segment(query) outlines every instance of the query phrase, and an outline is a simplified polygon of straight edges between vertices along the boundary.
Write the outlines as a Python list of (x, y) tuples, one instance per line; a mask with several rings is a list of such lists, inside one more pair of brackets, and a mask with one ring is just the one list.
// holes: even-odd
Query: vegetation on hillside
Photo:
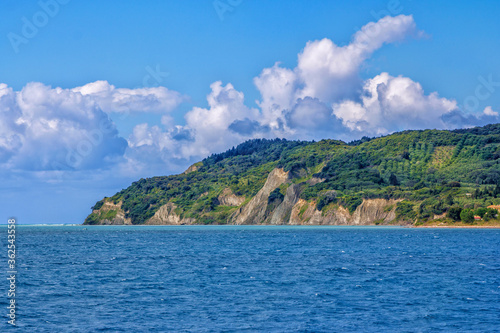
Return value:
[[(270, 171), (277, 167), (290, 172), (292, 182), (301, 185), (301, 198), (315, 203), (318, 210), (328, 209), (335, 205), (341, 205), (352, 211), (367, 198), (402, 199), (397, 203), (396, 214), (398, 221), (427, 221), (439, 214), (454, 219), (465, 211), (491, 218), (492, 212), (486, 213), (481, 210), (492, 204), (500, 204), (500, 123), (483, 127), (450, 131), (427, 130), (423, 131), (406, 131), (379, 138), (366, 138), (348, 143), (336, 140), (324, 140), (317, 142), (291, 141), (280, 139), (269, 140), (261, 139), (247, 141), (221, 154), (215, 154), (198, 163), (197, 171), (176, 175), (141, 179), (113, 196), (97, 202), (93, 209), (99, 209), (105, 200), (116, 203), (121, 202), (126, 215), (135, 224), (142, 224), (167, 202), (173, 202), (177, 207), (177, 213), (183, 217), (196, 219), (198, 223), (226, 223), (229, 216), (237, 207), (222, 206), (217, 198), (225, 188), (230, 188), (235, 195), (245, 197), (247, 203), (264, 184)], [(273, 192), (270, 204), (277, 205), (287, 189), (280, 188)], [(103, 217), (93, 212), (85, 222), (89, 224), (99, 223)], [(470, 221), (470, 213), (463, 213), (464, 219)], [(321, 182), (309, 182), (312, 178), (324, 180)], [(457, 208), (463, 210), (456, 215)]]

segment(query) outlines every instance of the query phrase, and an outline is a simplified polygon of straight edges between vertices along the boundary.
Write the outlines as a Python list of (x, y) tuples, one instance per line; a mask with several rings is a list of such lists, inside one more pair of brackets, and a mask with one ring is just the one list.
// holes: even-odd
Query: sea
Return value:
[[(15, 328), (8, 323), (8, 279), (2, 279), (1, 318), (0, 331), (33, 332), (500, 332), (500, 229), (432, 229), (393, 227), (277, 226), (110, 226), (52, 225), (34, 226), (18, 225), (16, 235)], [(0, 241), (3, 272), (7, 277), (7, 229), (5, 225), (0, 227)]]

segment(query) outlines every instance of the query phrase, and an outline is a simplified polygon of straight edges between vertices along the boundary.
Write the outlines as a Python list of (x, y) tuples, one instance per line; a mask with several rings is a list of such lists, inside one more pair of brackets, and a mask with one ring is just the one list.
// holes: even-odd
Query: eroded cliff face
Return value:
[(322, 225), (362, 225), (385, 224), (393, 222), (396, 217), (395, 211), (397, 206), (396, 205), (399, 200), (373, 199), (364, 199), (362, 203), (357, 207), (355, 211), (351, 214), (347, 208), (341, 206), (337, 206), (324, 212), (317, 210), (315, 202), (308, 202), (300, 198), (293, 207), (290, 219), (289, 224)]
[(196, 220), (192, 218), (181, 218), (175, 211), (177, 207), (174, 203), (167, 203), (159, 208), (154, 215), (154, 216), (147, 220), (144, 224), (151, 225), (178, 225), (193, 224)]
[[(351, 214), (347, 208), (340, 206), (336, 206), (323, 212), (316, 209), (316, 203), (313, 201), (306, 201), (299, 198), (301, 190), (301, 184), (291, 184), (288, 173), (281, 169), (274, 169), (269, 175), (264, 186), (248, 204), (238, 209), (231, 217), (230, 222), (236, 224), (263, 224), (286, 225), (360, 225), (387, 224), (393, 222), (396, 216), (395, 211), (398, 200), (372, 199), (364, 199), (362, 203), (357, 207), (355, 211)], [(290, 183), (282, 202), (270, 212), (268, 210), (268, 199), (271, 192), (278, 187), (286, 182)], [(317, 179), (313, 179), (315, 184), (323, 180)]]
[(197, 162), (190, 166), (183, 172), (183, 174), (187, 174), (197, 171), (202, 164), (203, 163)]
[[(243, 205), (245, 198), (236, 195), (228, 188), (224, 189), (218, 197), (219, 205), (234, 207), (234, 211), (225, 222), (238, 225), (247, 224), (300, 225), (367, 225), (392, 223), (396, 217), (395, 211), (399, 200), (371, 199), (364, 199), (354, 212), (350, 213), (347, 208), (336, 205), (329, 205), (321, 211), (317, 210), (315, 200), (308, 201), (299, 198), (303, 184), (293, 184), (288, 172), (278, 168), (271, 171), (264, 185), (254, 197), (247, 203)], [(197, 224), (196, 218), (182, 218), (177, 211), (177, 207), (174, 203), (170, 202), (159, 208), (153, 216), (144, 223), (148, 225), (176, 225)], [(111, 202), (105, 202), (99, 210), (92, 211), (100, 217), (100, 224), (107, 225), (132, 224), (130, 219), (125, 217), (121, 202), (115, 204)], [(278, 201), (270, 203), (270, 194), (285, 183), (286, 191), (283, 197)], [(313, 178), (306, 182), (315, 184), (324, 181), (318, 178)]]
[(229, 218), (230, 223), (235, 224), (260, 224), (264, 222), (266, 218), (265, 215), (268, 203), (268, 199), (271, 192), (282, 184), (286, 182), (288, 178), (288, 172), (286, 172), (282, 169), (275, 169), (270, 172), (264, 185), (254, 197), (244, 206), (235, 211)]
[(220, 205), (227, 206), (239, 206), (245, 201), (245, 197), (235, 195), (231, 190), (230, 188), (225, 188), (222, 192), (218, 197), (218, 202), (219, 200)]
[(96, 214), (103, 217), (100, 222), (100, 224), (105, 225), (131, 225), (132, 223), (130, 218), (125, 218), (125, 213), (122, 208), (122, 203), (121, 201), (116, 204), (106, 201), (100, 209), (92, 211)]

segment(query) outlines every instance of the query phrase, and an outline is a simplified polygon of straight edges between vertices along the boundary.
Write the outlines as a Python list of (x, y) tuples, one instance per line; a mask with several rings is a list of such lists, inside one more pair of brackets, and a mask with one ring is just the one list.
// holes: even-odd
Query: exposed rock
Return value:
[(191, 218), (182, 218), (177, 214), (175, 213), (176, 205), (170, 202), (161, 206), (151, 218), (147, 220), (145, 224), (150, 225), (176, 225), (191, 224), (195, 222), (195, 219)]
[[(292, 210), (292, 214), (290, 220), (290, 224), (324, 225), (350, 225), (351, 215), (347, 209), (341, 206), (339, 206), (331, 210), (324, 213), (316, 209), (316, 201), (308, 202), (300, 198), (299, 200)], [(300, 210), (304, 210), (301, 217)]]
[(116, 215), (112, 220), (105, 219), (101, 221), (101, 225), (131, 225), (132, 223), (130, 218), (125, 218), (125, 213), (122, 208), (122, 203), (121, 201), (116, 204), (107, 200), (100, 209), (92, 211), (96, 214), (101, 214), (110, 211), (117, 211)]
[(434, 220), (439, 219), (445, 218), (447, 214), (445, 213), (447, 212), (440, 214), (434, 214), (433, 217)]
[(325, 179), (316, 177), (312, 177), (312, 178), (306, 181), (307, 184), (312, 186), (325, 181)]
[(300, 191), (300, 186), (296, 184), (293, 184), (288, 187), (284, 198), (282, 203), (275, 209), (270, 219), (269, 224), (284, 224), (285, 222), (290, 220), (292, 210), (294, 206), (299, 199)]
[(263, 223), (265, 219), (265, 214), (268, 202), (268, 198), (271, 192), (282, 184), (288, 180), (288, 172), (286, 172), (282, 169), (275, 169), (270, 172), (264, 185), (255, 196), (251, 199), (249, 203), (239, 209), (231, 215), (230, 222), (234, 224), (256, 224)]
[(198, 162), (188, 167), (188, 169), (187, 169), (182, 173), (185, 174), (189, 174), (189, 173), (197, 171), (202, 164), (201, 162)]
[(371, 225), (377, 222), (381, 224), (386, 224), (392, 222), (395, 218), (396, 203), (402, 200), (371, 199), (364, 199), (361, 205), (358, 206), (355, 211), (351, 214), (347, 208), (339, 206), (325, 212), (317, 211), (315, 202), (308, 202), (300, 198), (292, 209), (289, 224), (327, 225)]
[(350, 224), (357, 225), (365, 225), (372, 224), (377, 221), (388, 223), (395, 219), (396, 215), (395, 216), (396, 205), (399, 200), (373, 199), (365, 199), (362, 203), (354, 212), (351, 219)]
[(218, 202), (219, 200), (220, 205), (227, 206), (240, 206), (245, 200), (245, 198), (241, 196), (238, 196), (233, 193), (230, 188), (225, 188), (222, 192), (218, 197)]
[[(288, 180), (288, 173), (280, 169), (274, 169), (269, 175), (262, 189), (251, 199), (249, 203), (237, 210), (230, 218), (230, 223), (237, 224), (283, 224), (300, 225), (304, 224), (311, 225), (360, 225), (385, 224), (392, 222), (395, 218), (396, 203), (401, 200), (369, 199), (364, 199), (352, 214), (345, 207), (337, 206), (323, 212), (316, 209), (316, 202), (312, 201), (309, 202), (299, 198), (301, 186), (298, 184), (293, 184), (288, 187), (283, 201), (266, 217), (266, 211), (269, 196), (272, 191)], [(336, 194), (333, 190), (331, 194)]]
[[(343, 206), (330, 206), (321, 211), (317, 210), (315, 200), (309, 201), (299, 198), (302, 186), (298, 184), (290, 184), (282, 201), (278, 202), (276, 207), (272, 205), (268, 207), (270, 193), (289, 180), (289, 173), (281, 169), (275, 169), (270, 172), (264, 185), (254, 197), (245, 205), (237, 209), (228, 219), (228, 224), (270, 224), (279, 225), (283, 224), (298, 225), (358, 225), (385, 224), (392, 222), (396, 217), (395, 212), (398, 200), (372, 199), (364, 199), (352, 214)], [(144, 223), (148, 225), (179, 225), (196, 223), (195, 218), (183, 218), (175, 212), (177, 206), (170, 202), (159, 208), (153, 216)], [(94, 214), (104, 215), (109, 211), (116, 211), (116, 215), (112, 220), (105, 219), (101, 220), (101, 224), (110, 225), (132, 224), (130, 218), (126, 218), (122, 206), (122, 202), (115, 204), (107, 200), (99, 210), (94, 210)], [(225, 188), (217, 199), (221, 205), (237, 207), (243, 204), (245, 198), (234, 194), (231, 189)], [(307, 182), (316, 183), (323, 181), (319, 178), (313, 178)], [(332, 190), (328, 195), (336, 196), (336, 192)]]

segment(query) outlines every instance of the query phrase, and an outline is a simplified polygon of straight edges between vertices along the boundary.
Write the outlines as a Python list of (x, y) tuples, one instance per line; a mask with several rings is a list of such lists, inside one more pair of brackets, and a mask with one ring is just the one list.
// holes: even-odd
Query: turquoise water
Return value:
[[(420, 229), (369, 227), (284, 227), (204, 226), (119, 227), (115, 226), (18, 226), (17, 241), (17, 331), (22, 332), (221, 332), (454, 332), (490, 332), (500, 330), (500, 230), (470, 229)], [(7, 229), (2, 225), (0, 239), (7, 271)], [(2, 297), (0, 307), (6, 310), (7, 298)], [(4, 311), (2, 329), (8, 326)]]

